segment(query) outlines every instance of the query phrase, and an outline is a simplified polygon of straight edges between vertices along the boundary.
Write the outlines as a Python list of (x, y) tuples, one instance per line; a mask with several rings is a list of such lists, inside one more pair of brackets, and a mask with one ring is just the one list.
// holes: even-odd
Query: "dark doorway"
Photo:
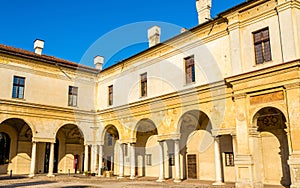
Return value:
[[(50, 153), (50, 149), (51, 143), (46, 143), (45, 155), (44, 164), (44, 173), (48, 173), (49, 171), (49, 167)], [(57, 139), (56, 142), (54, 146), (54, 164), (53, 173), (57, 173), (58, 171), (58, 156), (59, 142)]]
[(196, 159), (197, 159), (195, 154), (190, 154), (192, 155), (187, 155), (187, 161), (188, 177), (190, 179), (197, 179), (197, 163)]

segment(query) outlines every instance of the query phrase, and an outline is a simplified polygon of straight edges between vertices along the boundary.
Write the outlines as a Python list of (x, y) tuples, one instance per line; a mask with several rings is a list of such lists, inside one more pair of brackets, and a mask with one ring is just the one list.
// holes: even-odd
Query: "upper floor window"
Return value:
[(15, 98), (23, 99), (24, 97), (25, 80), (25, 78), (23, 77), (14, 76), (13, 82), (13, 86), (12, 97)]
[(68, 105), (71, 106), (75, 106), (73, 107), (77, 106), (78, 91), (78, 87), (70, 86), (69, 86), (68, 101)]
[(141, 73), (141, 97), (143, 97), (147, 96), (147, 73), (143, 73), (142, 75)]
[(109, 86), (108, 87), (108, 103), (109, 107), (111, 105), (113, 105), (113, 85)]
[(270, 61), (272, 60), (271, 53), (270, 41), (269, 32), (269, 28), (265, 28), (265, 29), (260, 30), (253, 33), (254, 40), (255, 56), (256, 60), (256, 64), (261, 64), (265, 62)]
[(194, 60), (194, 56), (190, 56), (184, 59), (185, 61), (185, 68), (186, 80), (186, 84), (187, 84), (195, 82), (195, 69)]

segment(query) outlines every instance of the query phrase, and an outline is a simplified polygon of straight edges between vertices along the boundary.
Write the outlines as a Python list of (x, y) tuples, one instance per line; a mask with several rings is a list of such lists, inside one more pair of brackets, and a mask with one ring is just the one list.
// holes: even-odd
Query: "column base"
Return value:
[(28, 177), (30, 178), (32, 178), (36, 175), (34, 174), (29, 174)]
[(55, 177), (55, 175), (53, 174), (48, 174), (47, 177)]
[(179, 183), (183, 181), (180, 179), (174, 179), (174, 181), (172, 182)]
[(104, 175), (97, 175), (97, 177), (104, 177)]
[(158, 182), (160, 183), (165, 181), (165, 179), (159, 179), (155, 181)]
[(131, 178), (132, 180), (137, 178), (134, 176), (130, 176), (130, 180)]
[(225, 185), (225, 183), (221, 182), (215, 182), (211, 185), (218, 186)]
[(123, 179), (125, 177), (123, 176), (119, 176), (117, 177), (118, 181), (119, 179)]

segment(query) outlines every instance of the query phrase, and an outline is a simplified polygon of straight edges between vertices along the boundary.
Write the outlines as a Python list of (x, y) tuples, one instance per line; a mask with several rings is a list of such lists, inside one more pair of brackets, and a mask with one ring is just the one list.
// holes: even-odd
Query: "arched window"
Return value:
[(10, 145), (10, 137), (5, 133), (0, 133), (0, 152), (1, 150), (0, 155), (0, 165), (6, 164), (9, 163), (9, 159)]

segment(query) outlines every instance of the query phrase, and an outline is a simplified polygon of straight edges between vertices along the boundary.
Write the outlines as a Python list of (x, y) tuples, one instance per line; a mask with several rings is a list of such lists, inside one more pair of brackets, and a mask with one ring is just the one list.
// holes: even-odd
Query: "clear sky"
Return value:
[[(28, 50), (33, 51), (33, 41), (37, 38), (45, 40), (45, 48), (43, 52), (45, 54), (80, 63), (93, 67), (93, 57), (95, 54), (105, 56), (107, 62), (109, 58), (110, 64), (119, 61), (136, 52), (137, 48), (143, 49), (147, 47), (145, 43), (147, 39), (147, 28), (153, 25), (158, 25), (162, 27), (162, 40), (165, 40), (179, 33), (178, 28), (184, 27), (188, 29), (197, 25), (197, 15), (195, 5), (195, 0), (151, 0), (147, 1), (137, 0), (116, 0), (112, 1), (102, 0), (52, 0), (48, 1), (38, 0), (2, 0), (0, 10), (0, 43), (11, 46)], [(246, 0), (213, 0), (212, 13), (212, 17), (225, 10)], [(122, 40), (126, 41), (135, 48), (132, 52), (122, 52), (125, 50), (121, 47)], [(93, 45), (93, 52), (87, 55), (87, 51)], [(117, 46), (118, 42), (120, 46), (113, 49), (108, 48), (111, 46)], [(128, 40), (135, 37), (144, 37), (134, 40)]]

